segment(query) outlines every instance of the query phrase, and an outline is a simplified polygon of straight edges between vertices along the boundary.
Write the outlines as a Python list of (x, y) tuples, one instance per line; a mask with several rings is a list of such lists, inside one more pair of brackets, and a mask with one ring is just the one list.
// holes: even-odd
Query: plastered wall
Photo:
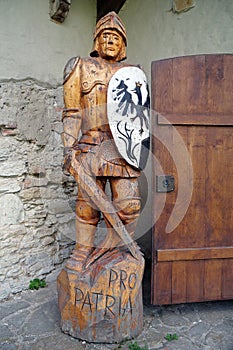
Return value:
[(0, 67), (0, 80), (7, 79), (23, 79), (32, 78), (51, 85), (62, 83), (62, 74), (63, 68), (66, 62), (70, 57), (78, 55), (87, 55), (92, 46), (92, 36), (96, 15), (95, 0), (74, 0), (71, 5), (70, 11), (64, 23), (62, 24), (56, 24), (50, 20), (49, 11), (49, 0), (10, 0), (1, 0), (0, 23), (0, 40), (1, 44)]
[(128, 37), (128, 61), (142, 64), (149, 77), (151, 62), (159, 59), (187, 55), (206, 53), (233, 53), (233, 4), (232, 0), (195, 0), (196, 6), (187, 12), (175, 14), (171, 11), (172, 0), (128, 0), (120, 12), (120, 15), (126, 25)]

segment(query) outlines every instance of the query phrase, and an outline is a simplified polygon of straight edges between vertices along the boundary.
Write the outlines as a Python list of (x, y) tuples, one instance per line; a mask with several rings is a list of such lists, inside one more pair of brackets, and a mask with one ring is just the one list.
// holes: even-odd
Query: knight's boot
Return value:
[[(140, 200), (137, 198), (133, 198), (129, 200), (115, 201), (114, 205), (116, 209), (118, 209), (117, 213), (122, 222), (130, 236), (133, 239), (139, 215), (140, 215)], [(125, 246), (125, 244), (122, 239), (121, 239), (107, 219), (105, 217), (105, 221), (107, 229), (107, 234), (105, 239), (100, 243), (99, 247), (103, 249), (109, 250), (113, 250), (117, 248)]]
[(66, 265), (66, 269), (67, 268), (72, 270), (81, 271), (85, 268), (85, 263), (91, 253), (93, 252), (94, 248), (94, 242), (96, 230), (96, 225), (92, 225), (87, 223), (80, 222), (79, 220), (76, 220), (76, 244), (71, 256)]
[[(119, 200), (115, 202), (115, 206), (118, 210), (118, 215), (124, 225), (126, 230), (131, 238), (134, 239), (135, 230), (137, 225), (138, 218), (140, 214), (140, 199), (136, 198), (132, 198), (129, 200)], [(113, 249), (127, 249), (125, 242), (119, 237), (115, 231), (114, 229), (112, 232), (111, 243), (112, 250)]]
[(86, 267), (88, 267), (94, 263), (96, 261), (102, 256), (106, 253), (112, 251), (115, 247), (114, 242), (116, 234), (115, 231), (110, 224), (106, 221), (106, 225), (107, 231), (106, 236), (103, 240), (98, 243), (98, 245), (93, 252), (89, 257), (86, 262)]
[[(86, 266), (88, 267), (90, 266), (96, 261), (102, 257), (104, 257), (106, 253), (110, 254), (114, 254), (122, 250), (128, 250), (127, 246), (125, 244), (121, 238), (118, 235), (112, 226), (106, 221), (107, 230), (107, 234), (105, 238), (100, 242), (98, 246), (94, 251), (89, 257), (86, 262)], [(125, 227), (132, 239), (133, 239), (137, 223), (137, 218), (131, 222), (125, 223)]]

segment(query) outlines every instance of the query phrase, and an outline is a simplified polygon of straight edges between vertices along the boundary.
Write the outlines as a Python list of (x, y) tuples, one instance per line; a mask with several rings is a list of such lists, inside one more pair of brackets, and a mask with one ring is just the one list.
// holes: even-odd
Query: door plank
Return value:
[(206, 217), (205, 221), (206, 231), (206, 246), (214, 247), (217, 246), (233, 246), (233, 235), (229, 233), (232, 231), (233, 223), (233, 210), (232, 181), (230, 184), (229, 180), (232, 176), (233, 172), (233, 165), (232, 161), (233, 157), (233, 141), (232, 128), (222, 127), (218, 128), (214, 127), (207, 127), (206, 144), (206, 165), (205, 163), (206, 175), (205, 189), (206, 195), (206, 206), (205, 213)]
[(187, 291), (187, 301), (189, 302), (202, 301), (204, 300), (204, 261), (202, 260), (197, 260), (195, 261), (188, 261), (186, 262), (187, 280), (186, 284), (187, 283), (186, 287)]
[(233, 258), (233, 246), (232, 247), (228, 247), (206, 248), (196, 248), (174, 249), (170, 249), (158, 250), (157, 253), (157, 260), (158, 262), (173, 261), (194, 260), (215, 259), (229, 259)]
[(152, 294), (152, 303), (158, 305), (162, 305), (171, 304), (172, 302), (171, 296), (172, 286), (172, 264), (170, 263), (164, 262), (166, 263), (157, 264), (153, 267), (155, 272), (152, 276), (152, 282), (153, 290), (157, 292)]
[[(151, 88), (152, 92), (152, 107), (153, 111), (161, 111), (159, 110), (165, 111), (172, 114), (173, 108), (173, 104), (172, 100), (173, 92), (172, 78), (173, 74), (173, 60), (165, 60), (159, 62), (159, 68), (157, 62), (152, 62), (152, 76), (156, 78), (153, 79)], [(160, 97), (161, 93), (164, 97), (162, 100)], [(160, 86), (160, 90), (158, 92), (157, 86)]]
[(186, 269), (186, 265), (184, 262), (178, 261), (180, 262), (173, 262), (172, 265), (172, 302), (173, 304), (184, 303), (187, 301), (187, 280)]
[(230, 260), (224, 260), (222, 263), (222, 299), (232, 299), (233, 297), (233, 259), (228, 259)]
[(206, 55), (206, 85), (207, 101), (207, 105), (205, 109), (207, 109), (210, 115), (215, 114), (220, 114), (224, 113), (224, 84), (225, 79), (224, 74), (224, 55)]
[(220, 260), (207, 260), (205, 261), (204, 272), (204, 300), (221, 300), (222, 292), (222, 261)]
[[(173, 113), (190, 114), (196, 114), (203, 113), (203, 110), (205, 110), (206, 102), (206, 92), (205, 69), (205, 56), (199, 55), (201, 56), (194, 56), (180, 57), (173, 60)], [(158, 109), (159, 112), (164, 110), (162, 109)]]
[[(172, 149), (173, 141), (173, 131), (172, 127), (166, 127), (166, 130), (160, 133), (160, 130), (157, 130), (155, 134), (152, 138), (152, 142), (156, 142), (157, 146), (159, 144), (154, 153), (154, 156), (152, 160), (152, 165), (153, 173), (159, 175), (169, 174), (174, 175), (175, 183), (177, 180), (177, 176), (173, 160), (170, 154), (167, 149), (169, 144)], [(160, 227), (162, 226), (164, 231), (167, 220), (167, 216), (169, 216), (176, 201), (176, 191), (169, 193), (169, 205), (167, 204), (168, 198), (167, 193), (157, 193), (156, 190), (157, 185), (156, 182), (156, 176), (153, 176), (154, 205), (156, 206), (156, 212), (154, 212), (153, 222), (160, 222)], [(155, 233), (153, 236), (153, 244), (158, 247), (162, 244), (163, 246), (163, 241), (159, 231), (157, 232), (157, 226), (155, 226)], [(166, 208), (167, 212), (163, 218), (160, 215), (164, 208)], [(162, 152), (163, 156), (161, 159), (160, 152)], [(156, 141), (154, 140), (156, 137)]]
[[(232, 102), (233, 100), (233, 79), (231, 78), (227, 78), (229, 79), (224, 79), (224, 89), (223, 87), (224, 93), (224, 113), (233, 115), (231, 114), (233, 114)], [(224, 77), (233, 77), (233, 70), (232, 55), (224, 55)]]
[(233, 200), (232, 181), (229, 182), (229, 179), (232, 179), (233, 169), (233, 128), (227, 128), (224, 133), (223, 144), (223, 153), (222, 157), (224, 161), (223, 168), (224, 166), (224, 175), (221, 176), (221, 184), (222, 196), (224, 199), (223, 203), (222, 218), (222, 222), (226, 223), (223, 225), (224, 230), (224, 241), (227, 246), (233, 245), (233, 234), (231, 234), (233, 226)]
[(187, 147), (192, 161), (193, 179), (193, 185), (192, 200), (190, 204), (189, 209), (187, 212), (187, 216), (181, 224), (186, 225), (189, 232), (189, 241), (185, 248), (193, 247), (194, 248), (205, 247), (205, 211), (206, 195), (205, 188), (206, 170), (204, 165), (206, 160), (206, 127), (199, 126), (197, 127), (188, 127), (188, 138)]

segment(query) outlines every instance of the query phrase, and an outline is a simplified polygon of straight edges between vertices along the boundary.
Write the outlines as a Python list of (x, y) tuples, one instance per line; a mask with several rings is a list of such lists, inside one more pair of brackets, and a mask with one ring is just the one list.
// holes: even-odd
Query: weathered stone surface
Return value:
[(48, 212), (54, 214), (59, 214), (63, 213), (72, 212), (68, 204), (67, 206), (67, 201), (60, 199), (56, 199), (48, 201)]
[[(0, 124), (3, 125), (16, 124), (17, 120), (16, 116), (17, 108), (18, 96), (20, 96), (19, 88), (14, 84), (1, 84), (0, 87), (0, 94), (2, 98), (0, 100), (0, 104), (1, 120)], [(14, 97), (14, 101), (13, 103), (13, 99)]]
[(1, 299), (5, 299), (9, 297), (9, 296), (12, 292), (11, 289), (9, 285), (9, 283), (5, 282), (7, 283), (5, 283), (1, 281), (0, 287), (0, 291)]
[(142, 256), (138, 256), (138, 260), (134, 258), (127, 252), (116, 249), (115, 251), (107, 252), (92, 265), (86, 268), (82, 268), (72, 260), (73, 267), (71, 271), (69, 268), (62, 270), (58, 278), (58, 295), (59, 307), (61, 314), (61, 323), (63, 332), (67, 333), (74, 337), (90, 342), (113, 343), (136, 337), (141, 333), (143, 324), (142, 286), (141, 285), (144, 268), (144, 260)]
[(27, 175), (23, 183), (23, 187), (24, 189), (34, 187), (38, 187), (47, 186), (48, 182), (48, 180), (47, 178), (43, 176), (39, 177), (28, 175)]
[(19, 195), (22, 199), (22, 200), (26, 202), (29, 201), (34, 200), (32, 199), (37, 199), (41, 197), (40, 189), (37, 187), (32, 187), (30, 188), (21, 190), (19, 194)]
[(50, 131), (50, 121), (48, 117), (48, 110), (45, 102), (46, 98), (45, 89), (38, 86), (36, 90), (32, 88), (27, 86), (22, 86), (22, 90), (23, 98), (19, 101), (18, 110), (18, 115), (17, 122), (19, 131), (23, 136), (26, 140), (33, 141), (40, 145), (45, 145), (48, 139)]
[(69, 239), (74, 240), (75, 240), (75, 223), (73, 219), (72, 221), (65, 223), (61, 223), (59, 226), (57, 234), (57, 238), (59, 241), (60, 242), (65, 242), (65, 244), (67, 244), (69, 240)]
[(45, 246), (46, 246), (52, 243), (53, 241), (54, 243), (54, 238), (52, 237), (45, 237), (45, 238), (41, 240), (42, 245)]
[[(8, 158), (17, 152), (18, 140), (16, 137), (0, 137), (1, 155), (2, 157), (4, 154), (4, 159), (2, 158), (0, 158), (1, 161)], [(1, 115), (1, 130), (3, 126), (4, 128), (4, 124), (2, 124), (2, 113)]]
[[(20, 82), (8, 81), (0, 84), (0, 215), (0, 279), (1, 283), (0, 292), (0, 300), (8, 297), (12, 293), (27, 289), (30, 280), (36, 277), (43, 278), (54, 269), (56, 264), (60, 264), (69, 254), (73, 245), (73, 240), (64, 235), (64, 241), (60, 240), (61, 233), (58, 234), (58, 228), (65, 212), (68, 216), (69, 200), (76, 190), (72, 180), (63, 175), (61, 167), (63, 155), (62, 144), (60, 134), (62, 130), (61, 115), (63, 101), (62, 86), (54, 88), (42, 86), (30, 80)], [(64, 224), (69, 225), (69, 235), (75, 235), (74, 216), (64, 219)]]
[(25, 173), (26, 172), (25, 161), (24, 161), (21, 159), (16, 160), (8, 159), (7, 161), (3, 162), (0, 163), (0, 173), (2, 177), (6, 177), (19, 176)]
[(20, 191), (21, 189), (20, 185), (19, 187), (19, 182), (17, 180), (10, 178), (1, 178), (0, 176), (0, 194), (7, 193), (15, 193)]
[(9, 224), (16, 224), (21, 222), (24, 220), (24, 216), (23, 205), (20, 199), (16, 195), (12, 194), (7, 194), (1, 197), (0, 198), (0, 205), (1, 211), (0, 222), (0, 226), (6, 225)]

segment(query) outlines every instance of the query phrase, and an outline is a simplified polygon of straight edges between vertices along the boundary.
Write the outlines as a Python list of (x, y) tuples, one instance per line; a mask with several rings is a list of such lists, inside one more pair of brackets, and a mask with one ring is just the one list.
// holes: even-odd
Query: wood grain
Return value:
[[(175, 176), (175, 191), (163, 195), (164, 207), (154, 226), (153, 233), (153, 242), (152, 303), (160, 304), (228, 299), (233, 298), (233, 237), (232, 233), (233, 223), (233, 198), (232, 194), (233, 154), (233, 55), (201, 55), (175, 58), (152, 62), (152, 104), (154, 112), (154, 120), (152, 134), (156, 136), (152, 138), (152, 150), (156, 160), (153, 165), (153, 176), (169, 174)], [(187, 182), (192, 179), (193, 190), (191, 199), (185, 215), (180, 223), (170, 232), (166, 231), (167, 224), (174, 209), (180, 191), (188, 188), (183, 185), (184, 178)], [(153, 214), (156, 219), (158, 204), (162, 204), (161, 193), (153, 192)], [(191, 168), (184, 166), (186, 160), (182, 152), (182, 141), (185, 147), (184, 151), (188, 153), (191, 160)], [(177, 132), (181, 138), (174, 138)], [(187, 176), (179, 176), (184, 172)]]

